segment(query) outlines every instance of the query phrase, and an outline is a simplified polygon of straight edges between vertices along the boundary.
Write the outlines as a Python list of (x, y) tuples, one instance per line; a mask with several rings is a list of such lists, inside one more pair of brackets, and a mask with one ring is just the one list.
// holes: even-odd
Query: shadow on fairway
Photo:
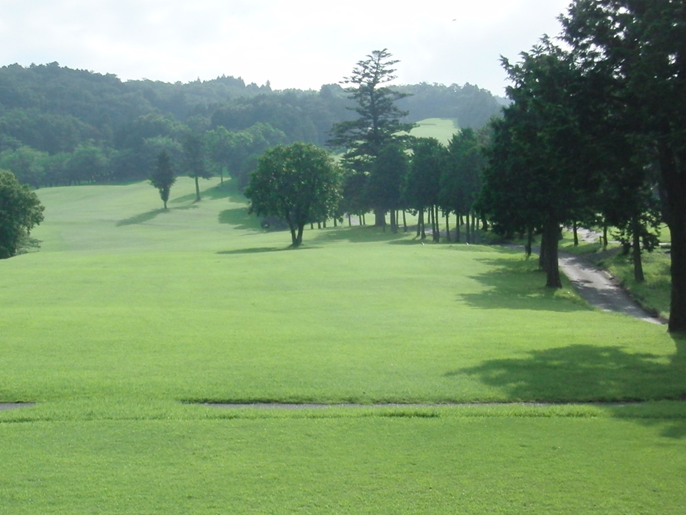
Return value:
[(164, 213), (168, 213), (172, 211), (180, 211), (194, 209), (198, 207), (196, 204), (186, 206), (178, 207), (171, 209), (165, 210), (161, 208), (157, 209), (131, 217), (127, 219), (121, 220), (116, 224), (117, 227), (140, 224), (150, 221), (157, 217), (159, 215)]
[[(242, 203), (246, 202), (246, 199), (236, 191), (229, 181), (225, 181), (225, 182), (201, 191), (201, 201), (205, 199), (210, 200), (214, 200), (228, 198), (232, 202)], [(196, 192), (180, 196), (169, 200), (168, 204), (175, 204), (196, 201)]]
[[(578, 303), (567, 298), (557, 298), (558, 290), (545, 287), (545, 274), (537, 269), (536, 260), (510, 259), (477, 258), (477, 261), (484, 263), (489, 267), (487, 272), (470, 277), (488, 288), (484, 292), (477, 293), (458, 294), (458, 299), (480, 309), (519, 309), (561, 312), (588, 311), (591, 307), (579, 300)], [(467, 250), (469, 247), (456, 247), (456, 250)], [(488, 247), (488, 252), (493, 252), (494, 248)]]
[(314, 229), (306, 228), (306, 231), (312, 240), (324, 242), (344, 241), (352, 243), (381, 242), (390, 242), (401, 239), (405, 237), (404, 233), (400, 232), (395, 234), (391, 233), (390, 228), (387, 228), (385, 233), (381, 228), (369, 225), (365, 226), (357, 226), (349, 227), (345, 226), (322, 228), (324, 229)]
[(260, 232), (264, 230), (259, 225), (259, 220), (254, 216), (249, 215), (247, 208), (243, 207), (228, 209), (221, 211), (218, 215), (218, 222), (221, 224), (225, 224), (234, 226), (238, 229), (245, 230), (249, 230), (255, 232)]
[(676, 351), (672, 357), (665, 357), (646, 353), (640, 354), (626, 351), (622, 347), (578, 345), (534, 351), (524, 358), (489, 360), (476, 367), (447, 371), (444, 376), (459, 381), (460, 377), (475, 376), (483, 383), (504, 390), (513, 401), (567, 402), (571, 403), (594, 402), (613, 402), (630, 404), (605, 407), (614, 416), (643, 424), (662, 426), (662, 435), (673, 438), (686, 438), (686, 406), (681, 403), (631, 405), (631, 401), (686, 400), (686, 339), (675, 339)]
[(288, 251), (296, 251), (309, 250), (316, 249), (321, 247), (311, 246), (307, 246), (303, 244), (302, 246), (295, 248), (291, 246), (283, 248), (263, 247), (240, 249), (231, 250), (227, 251), (218, 251), (217, 254), (222, 255), (231, 255), (254, 254)]
[(116, 226), (119, 227), (123, 226), (134, 225), (144, 223), (153, 219), (157, 216), (165, 211), (164, 209), (160, 208), (143, 213), (117, 222)]

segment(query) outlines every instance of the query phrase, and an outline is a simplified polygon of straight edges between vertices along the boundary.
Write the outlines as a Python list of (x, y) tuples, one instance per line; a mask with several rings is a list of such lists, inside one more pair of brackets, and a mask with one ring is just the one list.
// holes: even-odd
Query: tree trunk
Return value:
[(683, 203), (686, 198), (686, 175), (683, 169), (683, 161), (678, 158), (664, 139), (658, 142), (658, 153), (668, 210), (667, 221), (671, 234), (671, 304), (668, 328), (669, 332), (686, 332), (686, 208)]
[(544, 230), (541, 234), (541, 240), (539, 256), (539, 268), (544, 271), (548, 271), (546, 269), (547, 262), (545, 256), (546, 251), (547, 247), (546, 238), (546, 234)]
[(579, 246), (578, 229), (578, 225), (576, 221), (574, 221), (573, 224), (573, 235), (574, 247)]
[(403, 217), (404, 232), (408, 232), (407, 220), (406, 219), (406, 211), (403, 209), (402, 213)]
[(529, 259), (532, 253), (533, 239), (533, 230), (531, 226), (527, 227), (527, 241), (525, 245), (525, 248), (526, 258)]
[(468, 211), (465, 216), (466, 236), (466, 241), (467, 243), (471, 243), (471, 225), (470, 214)]
[(196, 202), (200, 201), (201, 199), (199, 187), (199, 179), (196, 175), (195, 180), (196, 198)]
[(603, 233), (602, 237), (603, 243), (603, 247), (604, 251), (607, 248), (608, 244), (608, 227), (607, 222), (603, 222)]
[(632, 221), (632, 253), (634, 269), (634, 277), (637, 282), (644, 282), (645, 279), (642, 264), (640, 235), (641, 229), (639, 221), (636, 216)]
[(456, 209), (456, 238), (455, 242), (460, 243), (461, 235), (461, 217), (458, 211)]
[(294, 224), (289, 221), (288, 220), (289, 225), (289, 229), (291, 234), (292, 242), (292, 246), (295, 247), (298, 245), (297, 242), (297, 237), (296, 228), (295, 224)]
[(298, 230), (295, 244), (293, 245), (296, 247), (300, 246), (302, 243), (304, 227), (304, 224), (299, 224), (298, 226)]
[[(560, 288), (562, 287), (558, 264), (559, 226), (554, 220), (549, 219), (545, 222), (543, 231), (545, 244), (544, 260), (544, 269), (547, 275), (546, 287), (555, 288)], [(543, 253), (543, 241), (542, 243), (542, 255)]]
[(351, 215), (349, 212), (347, 215), (348, 222), (348, 226), (351, 227), (352, 225), (351, 219)]
[(434, 214), (434, 219), (433, 240), (434, 242), (439, 243), (440, 241), (440, 211), (437, 205), (434, 208), (435, 213)]
[(449, 221), (450, 216), (448, 212), (446, 215), (446, 236), (447, 242), (451, 242), (450, 228)]
[(398, 227), (396, 215), (396, 211), (392, 208), (390, 211), (390, 217), (391, 231), (394, 235), (398, 232)]
[(417, 222), (416, 237), (420, 237), (421, 233), (421, 222), (423, 218), (423, 211), (419, 210), (417, 214)]
[(385, 215), (385, 211), (380, 209), (376, 209), (374, 212), (375, 216), (375, 226), (380, 227), (384, 227), (385, 229), (386, 224)]

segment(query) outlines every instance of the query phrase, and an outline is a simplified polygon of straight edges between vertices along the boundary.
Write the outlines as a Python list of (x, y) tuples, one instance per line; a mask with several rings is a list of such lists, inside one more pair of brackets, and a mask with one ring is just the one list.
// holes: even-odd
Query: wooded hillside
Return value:
[[(12, 170), (20, 181), (35, 187), (90, 182), (138, 180), (148, 177), (159, 152), (167, 149), (179, 174), (185, 172), (180, 158), (183, 139), (190, 133), (201, 134), (205, 142), (209, 164), (214, 173), (229, 173), (236, 177), (246, 177), (263, 151), (276, 144), (300, 141), (326, 145), (332, 125), (351, 117), (350, 102), (343, 88), (336, 84), (322, 86), (319, 91), (286, 90), (274, 92), (269, 85), (246, 84), (243, 79), (223, 76), (213, 80), (174, 84), (145, 80), (123, 82), (114, 75), (71, 69), (52, 63), (25, 67), (16, 64), (0, 68), (0, 168)], [(423, 84), (398, 86), (398, 90), (411, 95), (399, 102), (400, 107), (410, 112), (407, 122), (431, 117), (455, 119), (460, 127), (479, 128), (500, 111), (500, 103), (490, 92), (469, 84), (451, 86)]]

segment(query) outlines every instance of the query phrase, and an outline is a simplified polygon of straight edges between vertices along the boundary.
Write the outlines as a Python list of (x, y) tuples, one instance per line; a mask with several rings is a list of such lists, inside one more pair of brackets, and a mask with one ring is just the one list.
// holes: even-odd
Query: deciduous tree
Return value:
[(194, 179), (196, 194), (196, 202), (201, 200), (199, 181), (200, 178), (209, 179), (212, 175), (207, 165), (205, 153), (205, 148), (203, 140), (200, 135), (191, 133), (185, 136), (183, 143), (183, 157), (186, 170), (189, 176)]
[(324, 220), (335, 214), (337, 205), (340, 199), (341, 173), (331, 157), (326, 151), (312, 144), (295, 143), (289, 146), (279, 145), (265, 152), (259, 160), (257, 170), (253, 173), (245, 195), (251, 201), (250, 211), (262, 216), (276, 216), (288, 223), (293, 247), (298, 247), (302, 242), (304, 226), (308, 223)]
[(19, 183), (11, 172), (4, 170), (0, 170), (0, 259), (8, 258), (16, 254), (24, 237), (28, 236), (33, 227), (43, 222), (43, 207), (35, 193), (26, 186)]
[(651, 139), (656, 150), (667, 210), (666, 217), (672, 237), (671, 261), (672, 290), (669, 330), (673, 332), (686, 332), (686, 97), (686, 10), (681, 0), (576, 0), (570, 5), (567, 15), (562, 17), (565, 38), (584, 67), (606, 77), (610, 85), (606, 101), (614, 105), (618, 104), (630, 114), (631, 125), (625, 126), (625, 131), (638, 133)]

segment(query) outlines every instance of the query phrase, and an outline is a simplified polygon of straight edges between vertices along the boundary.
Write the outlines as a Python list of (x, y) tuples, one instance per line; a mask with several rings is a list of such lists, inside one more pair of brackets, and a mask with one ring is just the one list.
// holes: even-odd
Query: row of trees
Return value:
[(542, 231), (541, 262), (547, 273), (547, 286), (560, 287), (557, 263), (557, 245), (560, 226), (581, 223), (617, 226), (634, 249), (635, 262), (639, 266), (641, 248), (651, 249), (656, 243), (654, 228), (664, 219), (671, 230), (672, 296), (669, 331), (686, 331), (686, 139), (686, 96), (686, 57), (683, 43), (686, 39), (686, 13), (681, 2), (670, 0), (574, 0), (562, 18), (564, 47), (546, 37), (517, 63), (503, 62), (513, 84), (507, 91), (514, 104), (505, 109), (503, 118), (493, 122), (493, 137), (478, 207), (502, 233)]
[[(388, 212), (392, 231), (398, 231), (398, 213), (410, 210), (419, 215), (418, 236), (426, 237), (426, 217), (431, 225), (434, 240), (438, 241), (440, 213), (469, 216), (480, 186), (480, 169), (483, 164), (477, 133), (468, 128), (452, 138), (447, 148), (433, 138), (413, 138), (408, 134), (413, 125), (402, 121), (408, 113), (398, 108), (397, 103), (407, 95), (387, 86), (395, 77), (393, 67), (397, 62), (385, 48), (370, 54), (353, 69), (353, 74), (343, 82), (352, 85), (346, 90), (355, 104), (356, 118), (333, 125), (330, 146), (344, 151), (341, 166), (334, 164), (324, 150), (300, 144), (280, 146), (268, 151), (260, 160), (246, 193), (251, 202), (251, 210), (259, 215), (276, 216), (288, 222), (294, 247), (302, 243), (302, 229), (307, 223), (322, 222), (329, 218), (339, 219), (344, 213), (363, 215), (374, 209), (376, 225), (385, 227)], [(449, 225), (446, 232), (450, 238)]]

